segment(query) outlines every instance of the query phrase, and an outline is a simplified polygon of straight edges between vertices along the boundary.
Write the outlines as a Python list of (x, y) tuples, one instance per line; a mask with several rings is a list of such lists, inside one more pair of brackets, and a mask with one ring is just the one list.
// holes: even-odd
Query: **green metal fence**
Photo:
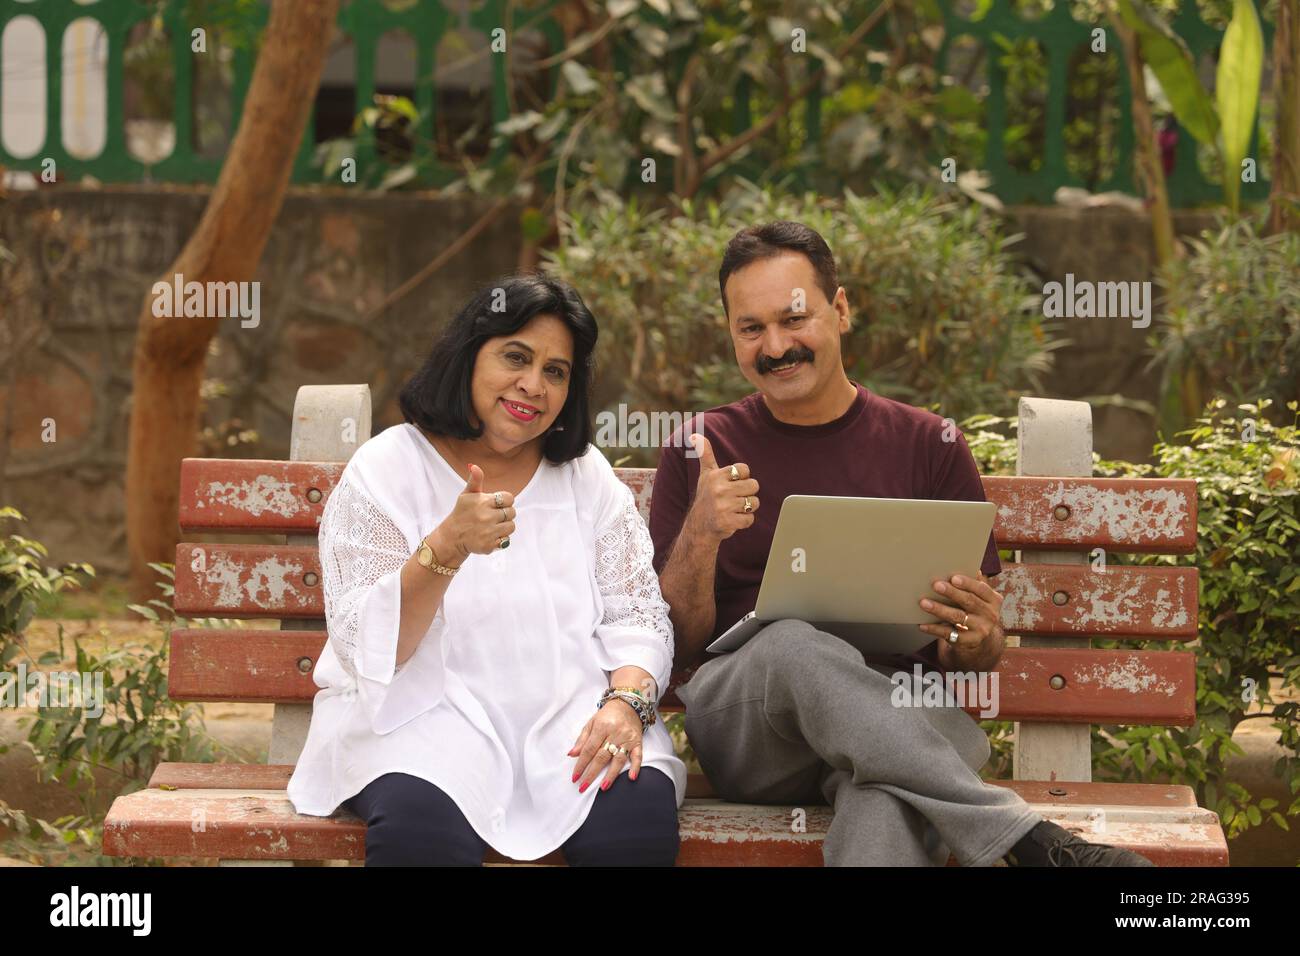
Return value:
[[(1078, 51), (1089, 49), (1095, 24), (1083, 24), (1073, 19), (1065, 2), (1057, 2), (1047, 14), (1035, 19), (1018, 15), (1010, 0), (994, 0), (984, 16), (977, 20), (958, 17), (951, 2), (943, 2), (945, 37), (939, 60), (942, 65), (956, 40), (969, 36), (984, 46), (989, 92), (984, 105), (989, 133), (984, 165), (992, 180), (991, 191), (1005, 202), (1051, 202), (1057, 187), (1084, 185), (1066, 167), (1064, 134), (1069, 64)], [(1011, 40), (1035, 40), (1047, 60), (1048, 86), (1041, 167), (1033, 171), (1013, 169), (1006, 160), (1004, 132), (1008, 126), (1006, 70), (998, 63), (998, 36)], [(1134, 139), (1130, 108), (1130, 86), (1117, 37), (1106, 27), (1106, 50), (1114, 51), (1118, 65), (1118, 85), (1107, 93), (1118, 110), (1117, 135), (1118, 155), (1109, 179), (1094, 186), (1094, 191), (1135, 192), (1132, 178)], [(1182, 208), (1218, 200), (1222, 194), (1220, 184), (1206, 179), (1198, 165), (1195, 140), (1178, 128), (1174, 168), (1166, 181), (1171, 205)], [(1202, 21), (1195, 0), (1184, 0), (1172, 25), (1197, 61), (1219, 48), (1223, 32)], [(1243, 184), (1243, 201), (1266, 199), (1270, 190), (1266, 181)], [(1273, 26), (1265, 21), (1263, 25), (1267, 50), (1271, 41)], [(1258, 156), (1258, 118), (1250, 155)]]
[[(194, 146), (194, 59), (190, 30), (216, 22), (217, 11), (241, 16), (243, 31), (254, 38), (264, 25), (267, 9), (260, 3), (212, 0), (205, 4), (174, 0), (147, 4), (138, 0), (0, 0), (0, 38), (12, 20), (32, 16), (43, 30), (45, 74), (44, 145), (30, 156), (11, 156), (0, 137), (0, 164), (12, 169), (39, 171), (45, 159), (54, 159), (61, 177), (91, 175), (104, 182), (213, 182), (222, 160), (204, 155)], [(987, 143), (983, 166), (992, 175), (992, 191), (1006, 202), (1050, 202), (1059, 185), (1083, 185), (1067, 166), (1065, 132), (1070, 59), (1089, 44), (1093, 25), (1075, 22), (1063, 2), (1037, 20), (1018, 14), (1009, 0), (994, 0), (979, 19), (962, 18), (949, 0), (941, 0), (946, 38), (939, 55), (942, 66), (963, 37), (982, 47), (988, 93), (983, 104)], [(381, 35), (396, 30), (408, 34), (414, 43), (417, 64), (413, 98), (423, 128), (413, 130), (418, 159), (429, 183), (444, 183), (455, 174), (432, 156), (438, 47), (444, 38), (461, 27), (460, 17), (437, 0), (412, 0), (403, 8), (376, 0), (353, 0), (340, 11), (339, 26), (354, 44), (356, 113), (373, 103), (377, 50)], [(173, 90), (171, 119), (176, 141), (170, 156), (147, 166), (128, 152), (124, 111), (124, 56), (130, 30), (159, 11), (170, 43)], [(62, 122), (63, 36), (70, 23), (88, 17), (102, 26), (107, 52), (104, 147), (94, 158), (78, 158), (65, 147)], [(1015, 169), (1007, 158), (1008, 94), (1006, 71), (999, 61), (1003, 42), (1018, 40), (1036, 41), (1046, 65), (1048, 81), (1039, 160), (1033, 170)], [(557, 48), (564, 36), (552, 13), (559, 0), (523, 10), (502, 0), (486, 0), (468, 15), (468, 25), (486, 35), (513, 15), (512, 28), (538, 30)], [(1184, 207), (1218, 199), (1221, 188), (1201, 173), (1191, 136), (1178, 136), (1176, 164), (1168, 183), (1171, 204)], [(1129, 114), (1128, 79), (1120, 57), (1116, 88), (1107, 92), (1119, 113), (1115, 131), (1117, 154), (1110, 177), (1093, 188), (1131, 191), (1133, 135)], [(1197, 58), (1217, 49), (1222, 33), (1201, 21), (1194, 0), (1185, 0), (1174, 26)], [(231, 66), (231, 129), (236, 125), (252, 72), (254, 42), (233, 47)], [(489, 99), (493, 122), (509, 116), (505, 57), (490, 57), (492, 77)], [(310, 127), (295, 164), (294, 181), (311, 180), (312, 138)], [(736, 92), (735, 120), (741, 130), (750, 122), (747, 79)], [(374, 158), (375, 142), (364, 135), (356, 143), (358, 168)], [(0, 124), (4, 119), (4, 85), (12, 77), (0, 46)], [(1244, 200), (1266, 198), (1267, 182), (1244, 185)], [(814, 94), (807, 117), (815, 128), (819, 105)], [(1108, 49), (1118, 50), (1117, 38), (1107, 33)], [(488, 165), (504, 158), (500, 149)]]

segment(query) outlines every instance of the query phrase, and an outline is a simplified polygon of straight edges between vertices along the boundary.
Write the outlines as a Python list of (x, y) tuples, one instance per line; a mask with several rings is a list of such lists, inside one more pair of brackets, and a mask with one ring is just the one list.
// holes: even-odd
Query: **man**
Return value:
[[(773, 622), (734, 653), (710, 658), (678, 692), (687, 709), (686, 730), (703, 768), (719, 795), (732, 801), (794, 804), (826, 802), (835, 810), (823, 853), (827, 865), (944, 865), (951, 851), (962, 865), (1151, 866), (1138, 854), (1082, 840), (1037, 815), (1011, 790), (984, 784), (976, 772), (989, 759), (990, 743), (975, 721), (958, 707), (894, 707), (890, 673), (919, 659), (930, 671), (990, 671), (1003, 653), (1002, 599), (987, 582), (1001, 567), (991, 535), (978, 581), (956, 575), (934, 587), (958, 608), (917, 600), (937, 621), (919, 627), (940, 640), (913, 658), (868, 661), (850, 645), (799, 620)], [(661, 585), (675, 628), (678, 667), (698, 663), (708, 643), (754, 607), (781, 503), (789, 494), (984, 500), (979, 473), (964, 439), (932, 413), (878, 396), (845, 376), (839, 337), (850, 328), (850, 310), (831, 251), (820, 235), (800, 223), (777, 222), (742, 230), (727, 244), (718, 281), (737, 361), (757, 394), (704, 413), (702, 432), (692, 436), (698, 458), (672, 439), (662, 451), (653, 491), (650, 526)]]

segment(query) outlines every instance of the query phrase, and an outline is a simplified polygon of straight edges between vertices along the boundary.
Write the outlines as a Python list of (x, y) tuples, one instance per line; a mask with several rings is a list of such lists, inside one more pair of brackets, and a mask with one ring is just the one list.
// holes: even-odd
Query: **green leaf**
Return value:
[(134, 604), (128, 604), (127, 607), (132, 610), (151, 621), (156, 622), (160, 620), (159, 615), (151, 608), (144, 605)]
[(1216, 97), (1222, 133), (1224, 186), (1229, 205), (1234, 213), (1238, 211), (1241, 180), (1241, 166), (1249, 147), (1258, 105), (1264, 53), (1262, 31), (1253, 0), (1234, 0), (1233, 16), (1224, 34), (1216, 77)]
[(1119, 12), (1124, 21), (1138, 36), (1142, 58), (1155, 74), (1180, 124), (1200, 143), (1215, 145), (1219, 122), (1209, 95), (1197, 76), (1194, 59), (1184, 41), (1153, 11), (1141, 0), (1119, 0)]

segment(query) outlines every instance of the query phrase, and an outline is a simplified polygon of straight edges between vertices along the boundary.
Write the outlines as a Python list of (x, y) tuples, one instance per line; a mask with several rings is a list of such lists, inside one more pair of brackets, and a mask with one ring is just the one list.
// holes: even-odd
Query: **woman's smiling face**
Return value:
[(483, 429), (482, 440), (496, 451), (505, 452), (542, 437), (556, 420), (567, 399), (572, 374), (574, 345), (572, 333), (559, 318), (550, 313), (536, 316), (516, 332), (486, 340), (477, 354), (471, 382), (472, 403), (475, 417)]

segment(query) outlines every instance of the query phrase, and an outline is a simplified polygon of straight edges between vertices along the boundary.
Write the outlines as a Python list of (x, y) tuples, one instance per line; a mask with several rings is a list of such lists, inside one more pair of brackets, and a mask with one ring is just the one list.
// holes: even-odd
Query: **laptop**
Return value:
[(941, 604), (954, 604), (931, 590), (932, 582), (960, 573), (977, 580), (997, 508), (992, 502), (790, 495), (783, 501), (754, 610), (731, 626), (705, 649), (711, 653), (733, 652), (770, 623), (789, 618), (805, 621), (850, 643), (867, 657), (914, 653), (936, 639), (916, 625), (939, 622), (917, 603), (923, 596)]

